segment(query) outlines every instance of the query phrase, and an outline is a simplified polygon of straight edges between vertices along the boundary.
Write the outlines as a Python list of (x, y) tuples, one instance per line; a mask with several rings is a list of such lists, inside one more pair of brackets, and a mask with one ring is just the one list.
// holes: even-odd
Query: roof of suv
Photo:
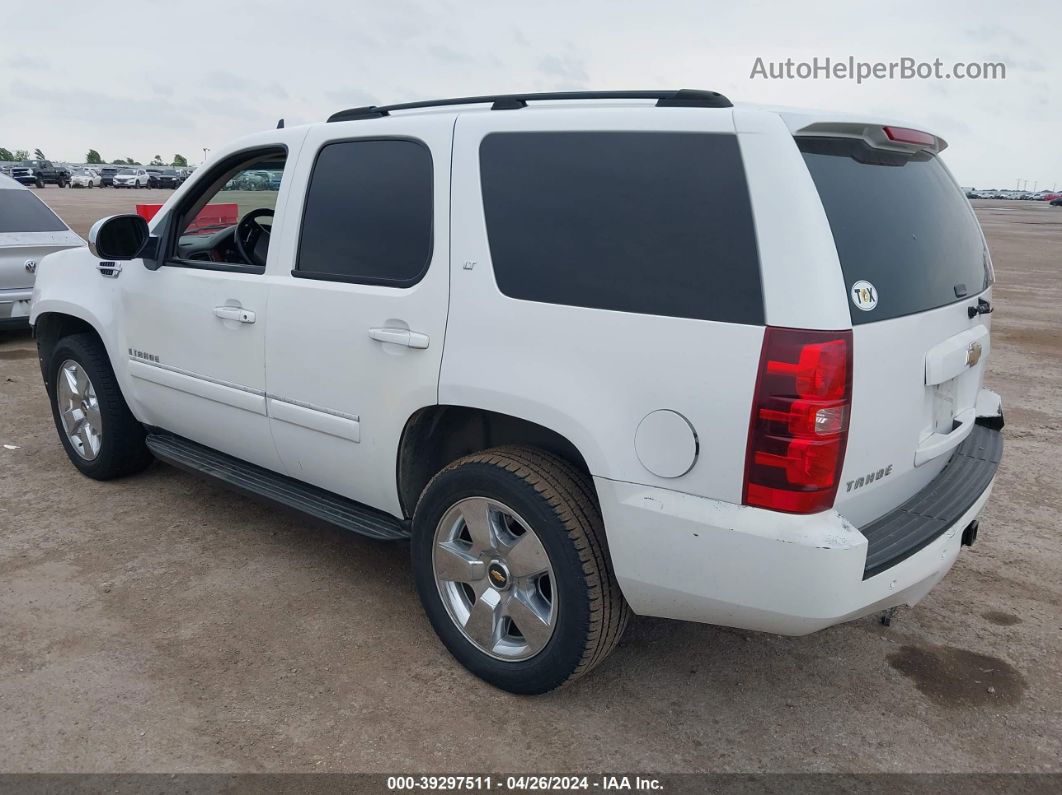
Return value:
[[(718, 109), (735, 109), (731, 100), (719, 92), (694, 89), (671, 90), (587, 91), (489, 95), (420, 101), (388, 105), (355, 107), (334, 113), (326, 120), (330, 123), (389, 117), (394, 112), (444, 110), (462, 112), (490, 110), (495, 111), (510, 111), (528, 108), (528, 103), (547, 103), (552, 107), (570, 102), (609, 101), (655, 100), (655, 107), (676, 107)], [(909, 149), (911, 145), (888, 135), (884, 128), (893, 127), (911, 131), (910, 126), (890, 119), (840, 112), (741, 103), (736, 109), (762, 111), (778, 115), (794, 135), (858, 137), (864, 139), (873, 146), (890, 149)], [(948, 144), (938, 136), (933, 136), (935, 143), (919, 146), (940, 153)]]
[(542, 101), (555, 102), (577, 100), (656, 100), (657, 107), (691, 107), (724, 108), (733, 107), (733, 103), (720, 92), (691, 89), (674, 90), (659, 90), (555, 92), (491, 95), (421, 101), (381, 106), (363, 106), (340, 111), (329, 117), (328, 122), (334, 122), (385, 117), (393, 111), (490, 104), (492, 110), (515, 110), (526, 108), (529, 101), (535, 102)]

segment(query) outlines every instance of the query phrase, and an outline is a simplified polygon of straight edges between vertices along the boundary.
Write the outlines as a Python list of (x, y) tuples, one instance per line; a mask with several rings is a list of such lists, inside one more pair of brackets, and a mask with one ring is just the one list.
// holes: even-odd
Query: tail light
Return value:
[(937, 145), (937, 141), (936, 136), (928, 133), (908, 128), (889, 126), (885, 126), (883, 129), (886, 135), (890, 140), (902, 143), (929, 146), (933, 147)]
[(852, 331), (822, 331), (766, 327), (749, 429), (743, 500), (746, 505), (793, 513), (815, 513), (833, 506), (846, 449), (852, 389)]

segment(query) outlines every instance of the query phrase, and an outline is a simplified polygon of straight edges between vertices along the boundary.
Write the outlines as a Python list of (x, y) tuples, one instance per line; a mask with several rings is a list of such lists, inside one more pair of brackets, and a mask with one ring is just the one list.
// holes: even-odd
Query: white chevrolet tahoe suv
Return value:
[[(974, 212), (939, 158), (942, 139), (880, 118), (735, 107), (719, 93), (687, 90), (482, 97), (345, 110), (321, 124), (256, 133), (215, 153), (148, 224), (134, 215), (98, 221), (88, 249), (51, 254), (39, 266), (31, 314), (59, 438), (76, 468), (99, 480), (133, 473), (158, 459), (372, 538), (410, 540), (414, 576), (427, 616), (451, 654), (478, 676), (513, 693), (541, 693), (588, 672), (614, 649), (631, 613), (798, 635), (923, 598), (973, 539), (1002, 454), (1000, 400), (981, 386), (989, 345), (992, 267)], [(243, 191), (241, 175), (268, 172), (276, 191)]]

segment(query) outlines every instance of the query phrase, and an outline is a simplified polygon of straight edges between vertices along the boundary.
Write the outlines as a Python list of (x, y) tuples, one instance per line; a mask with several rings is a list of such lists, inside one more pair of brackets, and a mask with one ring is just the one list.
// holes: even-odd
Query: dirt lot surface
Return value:
[[(992, 248), (998, 280), (989, 384), (1005, 397), (1006, 455), (974, 549), (964, 550), (953, 571), (917, 608), (901, 610), (890, 628), (871, 617), (798, 639), (652, 619), (636, 618), (617, 652), (587, 679), (542, 698), (517, 698), (489, 688), (461, 669), (437, 642), (418, 605), (403, 545), (385, 545), (314, 526), (161, 465), (122, 482), (97, 483), (76, 474), (56, 438), (29, 334), (0, 336), (0, 768), (6, 771), (679, 771), (1062, 771), (1062, 389), (1062, 208), (982, 201), (977, 206)], [(39, 193), (83, 235), (93, 219), (169, 193), (47, 189)]]

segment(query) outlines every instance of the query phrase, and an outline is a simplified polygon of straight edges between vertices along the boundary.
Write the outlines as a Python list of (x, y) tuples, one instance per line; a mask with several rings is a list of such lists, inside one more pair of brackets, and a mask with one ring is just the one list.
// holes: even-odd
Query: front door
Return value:
[(401, 134), (393, 137), (368, 132), (364, 121), (327, 124), (310, 131), (293, 180), (293, 192), (282, 235), (284, 254), (270, 273), (270, 322), (266, 330), (267, 401), (273, 435), (287, 472), (294, 477), (399, 516), (396, 476), (397, 449), (406, 420), (421, 407), (436, 404), (447, 311), (449, 276), (448, 204), (452, 118), (426, 116), (404, 119)]
[(135, 261), (127, 264), (118, 277), (124, 323), (124, 345), (133, 397), (145, 422), (242, 459), (277, 471), (282, 468), (270, 435), (266, 413), (264, 348), (266, 335), (268, 290), (265, 273), (274, 216), (278, 225), (284, 215), (285, 181), (274, 179), (294, 157), (289, 149), (275, 143), (223, 158), (154, 226), (163, 247), (152, 270)]

